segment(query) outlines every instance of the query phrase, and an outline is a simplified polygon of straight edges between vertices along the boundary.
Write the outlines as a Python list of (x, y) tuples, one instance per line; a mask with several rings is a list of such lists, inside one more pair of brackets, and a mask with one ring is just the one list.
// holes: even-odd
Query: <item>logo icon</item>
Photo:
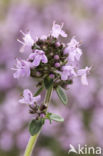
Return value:
[(68, 154), (72, 152), (77, 153), (78, 153), (73, 145), (70, 144), (70, 148), (68, 152)]

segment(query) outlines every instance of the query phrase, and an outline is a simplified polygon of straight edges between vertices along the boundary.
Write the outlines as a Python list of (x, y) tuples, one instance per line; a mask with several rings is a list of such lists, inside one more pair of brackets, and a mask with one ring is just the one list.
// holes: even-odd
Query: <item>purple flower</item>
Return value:
[(75, 71), (73, 66), (68, 66), (70, 65), (66, 66), (63, 66), (62, 68), (63, 72), (61, 74), (61, 79), (65, 81), (66, 80), (69, 78), (76, 77), (77, 75)]
[(24, 32), (20, 31), (23, 35), (24, 36), (23, 39), (25, 41), (20, 41), (18, 38), (17, 41), (19, 42), (23, 45), (21, 49), (21, 52), (24, 52), (24, 49), (26, 46), (31, 48), (32, 44), (33, 46), (34, 41), (31, 36), (30, 33), (25, 34)]
[(16, 65), (16, 69), (12, 69), (17, 71), (13, 74), (14, 78), (18, 78), (17, 79), (20, 77), (26, 77), (24, 76), (29, 77), (30, 75), (30, 69), (31, 63), (24, 60), (22, 60), (16, 59), (17, 63)]
[(39, 95), (35, 97), (34, 98), (30, 90), (29, 89), (25, 89), (23, 93), (23, 97), (25, 98), (20, 99), (19, 102), (22, 103), (28, 104), (32, 105), (40, 100), (41, 96)]
[(40, 50), (35, 50), (34, 53), (32, 53), (30, 54), (28, 59), (33, 61), (32, 64), (32, 66), (37, 67), (35, 66), (39, 66), (40, 62), (45, 63), (49, 62), (48, 61), (47, 57), (46, 56), (44, 51)]
[(84, 85), (88, 85), (87, 74), (90, 72), (91, 68), (92, 67), (85, 67), (85, 69), (82, 69), (78, 70), (78, 74), (77, 72), (78, 76), (81, 76), (81, 83)]
[(61, 26), (57, 24), (54, 22), (53, 23), (53, 27), (52, 28), (51, 35), (56, 38), (58, 38), (60, 34), (62, 37), (67, 37), (67, 34), (62, 30), (63, 26), (63, 23)]
[(68, 61), (74, 62), (75, 61), (79, 61), (80, 59), (81, 54), (82, 56), (82, 52), (80, 48), (79, 47), (79, 42), (77, 42), (75, 38), (72, 38), (70, 42), (69, 41), (68, 45), (64, 50), (64, 54), (69, 54)]

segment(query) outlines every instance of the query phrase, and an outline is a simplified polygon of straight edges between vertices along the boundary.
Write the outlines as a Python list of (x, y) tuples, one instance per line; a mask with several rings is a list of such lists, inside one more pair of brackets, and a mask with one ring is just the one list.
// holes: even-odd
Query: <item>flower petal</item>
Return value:
[(37, 66), (39, 66), (41, 60), (41, 56), (40, 55), (36, 55), (38, 56), (35, 56), (35, 58), (32, 64), (32, 65), (36, 67)]
[(42, 56), (42, 61), (43, 63), (47, 63), (48, 61), (48, 60), (45, 54)]
[(83, 74), (81, 77), (81, 83), (84, 85), (88, 85), (88, 82), (86, 74)]

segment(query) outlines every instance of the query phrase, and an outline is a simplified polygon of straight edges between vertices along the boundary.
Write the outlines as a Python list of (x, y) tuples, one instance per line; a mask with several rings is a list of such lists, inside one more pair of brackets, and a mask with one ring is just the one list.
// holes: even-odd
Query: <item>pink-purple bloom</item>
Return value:
[(32, 105), (35, 103), (36, 103), (40, 100), (41, 96), (39, 95), (35, 97), (34, 98), (32, 93), (29, 89), (25, 89), (23, 93), (23, 98), (18, 101), (21, 103)]
[(22, 60), (16, 59), (17, 62), (15, 70), (13, 67), (13, 70), (17, 71), (13, 74), (14, 78), (18, 78), (17, 79), (21, 77), (29, 77), (30, 75), (30, 69), (31, 63), (25, 60)]
[(17, 41), (19, 42), (23, 45), (21, 49), (21, 52), (24, 52), (24, 49), (27, 45), (27, 47), (31, 47), (33, 45), (34, 41), (31, 36), (29, 32), (26, 34), (24, 32), (20, 31), (23, 35), (24, 37), (23, 36), (23, 41), (20, 41), (18, 38)]
[(48, 61), (47, 57), (46, 56), (44, 51), (42, 50), (35, 50), (34, 53), (32, 53), (30, 54), (28, 59), (32, 61), (33, 61), (32, 64), (33, 67), (39, 66), (40, 62), (45, 63), (49, 62)]
[(51, 35), (56, 38), (58, 38), (60, 34), (62, 37), (67, 37), (67, 34), (62, 30), (63, 26), (63, 24), (61, 25), (59, 25), (54, 22), (53, 23), (53, 27), (52, 28)]
[(82, 56), (82, 52), (80, 48), (79, 47), (79, 42), (77, 42), (75, 38), (72, 38), (70, 42), (69, 42), (67, 46), (64, 50), (64, 54), (68, 54), (69, 56), (68, 57), (68, 61), (74, 62), (75, 61), (79, 61), (80, 59), (81, 54)]
[(63, 66), (62, 69), (63, 70), (61, 74), (61, 79), (64, 80), (68, 80), (70, 78), (78, 76), (77, 75), (75, 71), (73, 66), (65, 65), (67, 66)]

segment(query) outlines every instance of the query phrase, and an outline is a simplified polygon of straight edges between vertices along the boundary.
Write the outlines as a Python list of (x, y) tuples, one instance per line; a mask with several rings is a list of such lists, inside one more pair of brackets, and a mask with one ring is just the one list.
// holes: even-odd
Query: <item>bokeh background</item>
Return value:
[[(28, 112), (28, 107), (24, 105), (20, 105), (18, 102), (21, 93), (24, 88), (28, 88), (35, 91), (35, 82), (31, 79), (22, 79), (18, 81), (13, 78), (12, 72), (10, 68), (14, 66), (16, 57), (21, 57), (19, 50), (21, 45), (17, 42), (17, 38), (21, 39), (22, 35), (20, 34), (20, 30), (26, 31), (29, 30), (31, 31), (32, 37), (40, 36), (46, 34), (48, 34), (51, 29), (54, 20), (60, 23), (64, 22), (64, 28), (68, 34), (69, 38), (66, 42), (70, 40), (72, 36), (76, 36), (77, 39), (82, 43), (83, 55), (81, 59), (81, 67), (92, 66), (92, 71), (88, 78), (90, 84), (86, 87), (81, 85), (79, 81), (75, 81), (67, 92), (69, 100), (69, 104), (65, 107), (59, 100), (55, 93), (54, 93), (50, 108), (49, 108), (51, 112), (57, 113), (63, 116), (65, 120), (65, 122), (61, 124), (58, 123), (50, 125), (49, 122), (43, 127), (42, 132), (37, 143), (33, 156), (68, 156), (69, 144), (76, 146), (79, 144), (83, 145), (94, 146), (98, 146), (103, 147), (103, 0), (19, 0), (0, 0), (0, 156), (22, 156), (27, 143), (29, 138), (28, 127), (28, 123), (30, 119), (30, 116)], [(70, 155), (73, 156), (73, 153)]]

